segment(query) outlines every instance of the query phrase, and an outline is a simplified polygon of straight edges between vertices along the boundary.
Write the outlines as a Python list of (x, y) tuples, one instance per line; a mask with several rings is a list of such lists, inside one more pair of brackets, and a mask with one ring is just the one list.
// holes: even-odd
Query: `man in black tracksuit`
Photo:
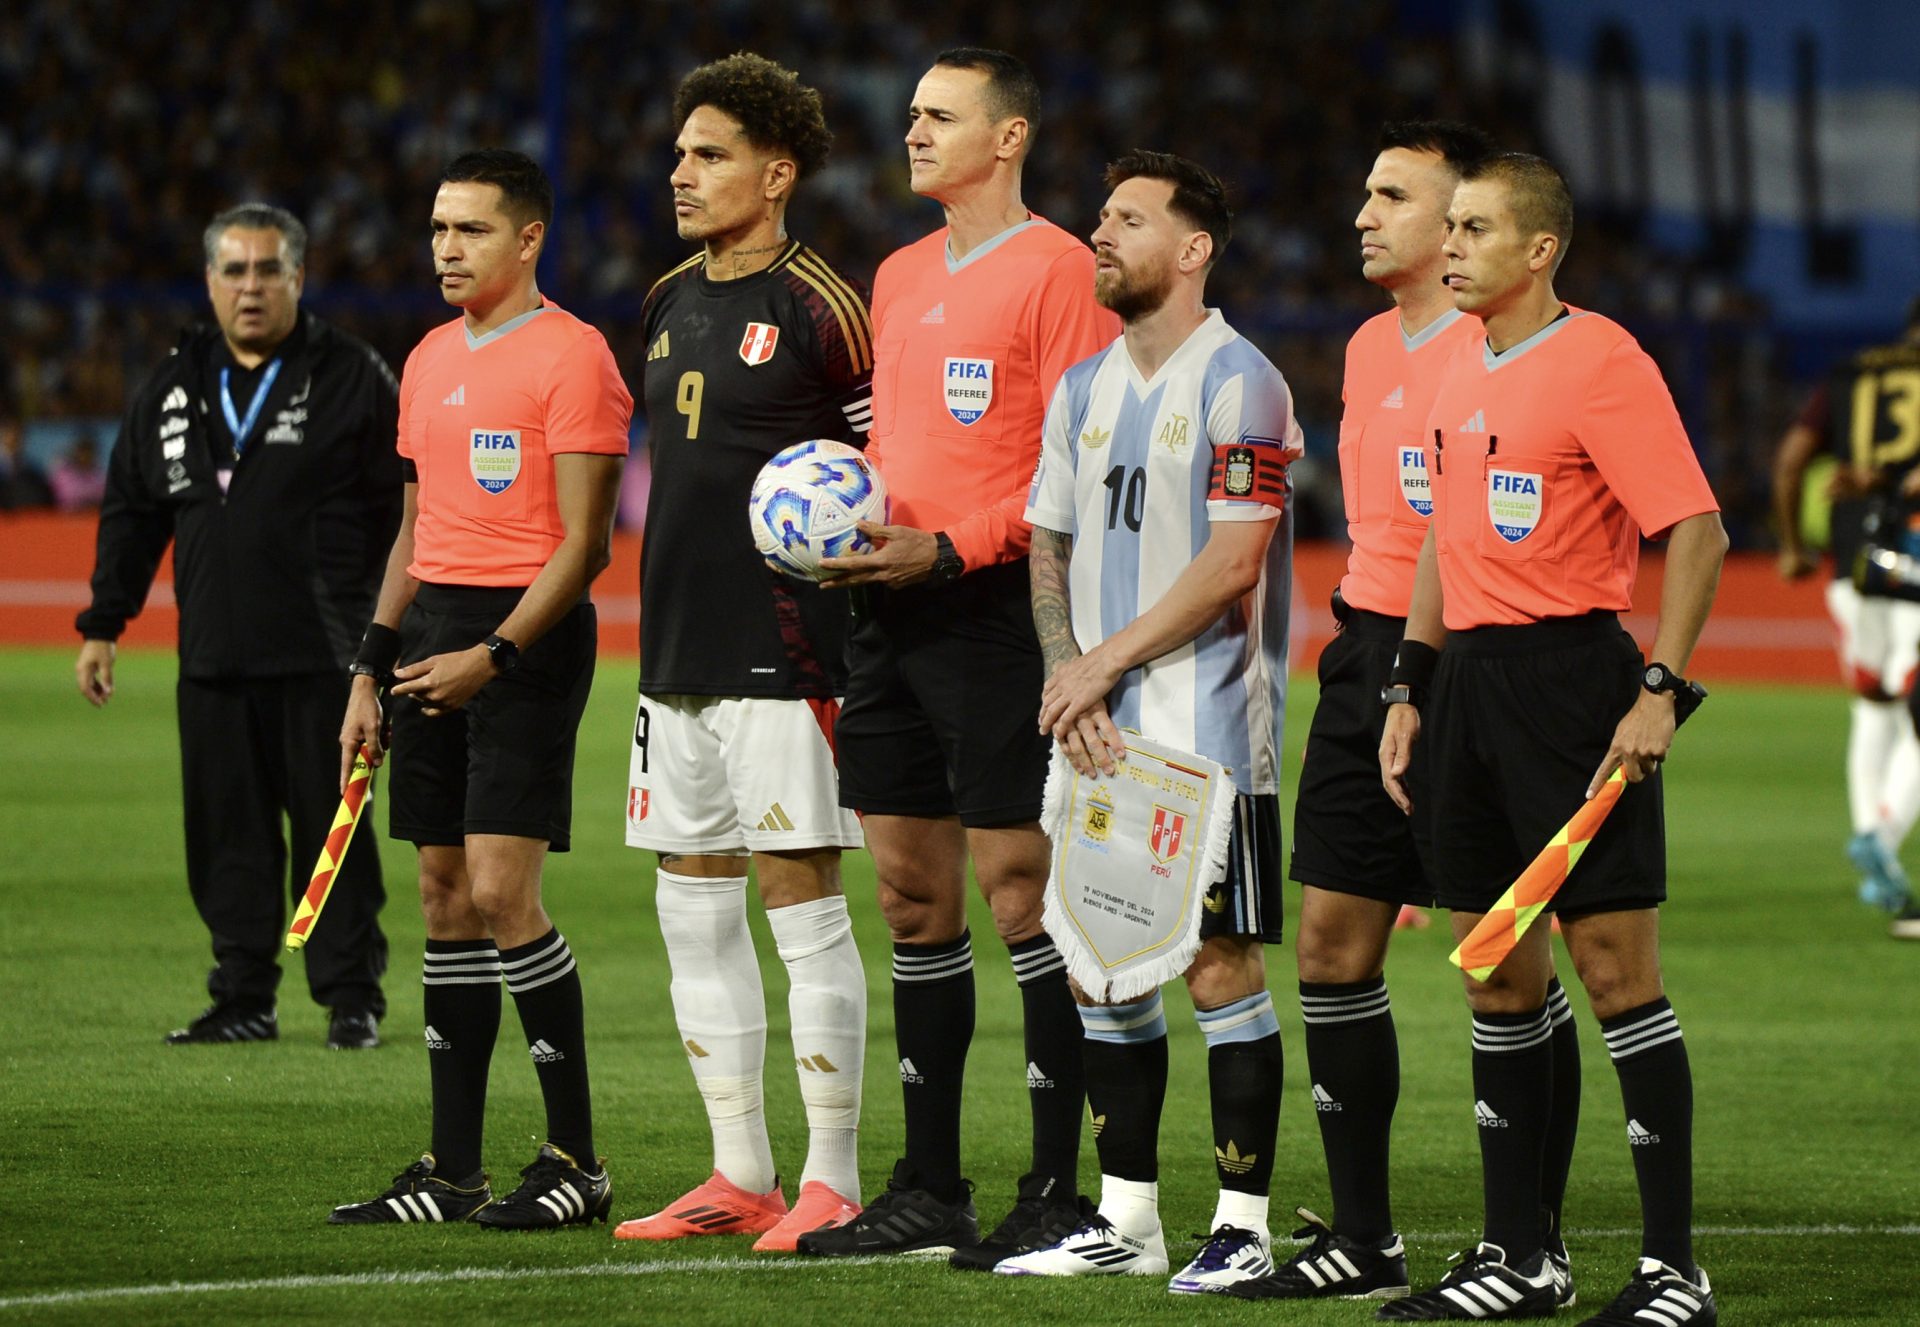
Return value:
[[(174, 587), (180, 613), (178, 701), (189, 887), (213, 940), (212, 1006), (167, 1043), (263, 1041), (277, 1036), (275, 1000), (288, 897), (301, 894), (338, 805), (338, 719), (348, 692), (348, 667), (367, 623), (400, 514), (402, 487), (396, 447), (397, 384), (372, 348), (299, 310), (306, 233), (296, 218), (278, 208), (250, 204), (218, 215), (206, 231), (207, 281), (219, 328), (191, 327), (133, 399), (113, 451), (99, 528), (91, 605), (75, 622), (84, 642), (75, 667), (79, 690), (97, 707), (112, 696), (114, 642), (143, 604), (168, 541), (174, 543)], [(376, 920), (384, 899), (375, 839), (360, 833), (345, 857), (324, 914), (304, 949), (313, 1000), (330, 1010), (329, 1047), (377, 1046), (387, 944)], [(291, 828), (291, 855), (280, 824), (283, 810)]]

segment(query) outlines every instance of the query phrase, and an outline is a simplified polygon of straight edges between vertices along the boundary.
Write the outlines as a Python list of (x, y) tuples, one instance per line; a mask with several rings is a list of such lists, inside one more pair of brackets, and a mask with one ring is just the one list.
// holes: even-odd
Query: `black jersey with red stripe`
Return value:
[(641, 689), (649, 694), (827, 698), (844, 693), (847, 596), (784, 577), (768, 568), (752, 544), (746, 512), (753, 481), (766, 460), (792, 443), (826, 437), (864, 446), (871, 418), (873, 341), (867, 291), (800, 243), (791, 243), (767, 270), (728, 281), (712, 280), (698, 255), (666, 274), (648, 294), (643, 315), (647, 348), (643, 389), (652, 477), (641, 563)]

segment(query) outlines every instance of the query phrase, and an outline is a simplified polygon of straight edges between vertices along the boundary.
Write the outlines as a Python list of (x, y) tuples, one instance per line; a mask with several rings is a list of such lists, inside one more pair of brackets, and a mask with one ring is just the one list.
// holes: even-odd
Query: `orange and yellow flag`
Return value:
[(285, 947), (289, 952), (301, 949), (306, 942), (330, 893), (333, 882), (350, 843), (371, 788), (373, 769), (364, 743), (357, 753), (336, 815), (318, 856), (313, 873), (285, 938)]
[(1450, 955), (1451, 962), (1476, 979), (1484, 982), (1510, 953), (1556, 893), (1625, 789), (1624, 770), (1617, 768), (1594, 797), (1584, 803)]

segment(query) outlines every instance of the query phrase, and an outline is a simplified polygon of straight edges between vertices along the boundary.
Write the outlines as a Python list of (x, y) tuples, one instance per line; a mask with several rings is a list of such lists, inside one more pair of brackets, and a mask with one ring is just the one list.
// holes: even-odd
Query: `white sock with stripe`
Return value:
[(672, 974), (671, 997), (682, 1045), (705, 1104), (713, 1139), (713, 1167), (727, 1180), (750, 1193), (767, 1193), (775, 1184), (775, 1171), (764, 1116), (762, 1081), (767, 1026), (763, 985), (747, 921), (747, 877), (699, 878), (658, 870), (656, 902)]
[(845, 897), (837, 895), (767, 911), (769, 924), (790, 980), (789, 1007), (794, 1056), (809, 1127), (809, 1148), (801, 1182), (822, 1181), (841, 1196), (859, 1201), (858, 1138), (868, 991)]

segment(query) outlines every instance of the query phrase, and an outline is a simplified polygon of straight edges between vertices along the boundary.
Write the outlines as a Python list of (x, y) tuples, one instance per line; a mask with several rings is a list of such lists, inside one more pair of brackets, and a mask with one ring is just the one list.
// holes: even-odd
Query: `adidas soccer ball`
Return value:
[(796, 579), (821, 580), (820, 558), (868, 551), (874, 546), (856, 528), (858, 521), (886, 522), (890, 506), (884, 480), (858, 449), (838, 441), (814, 440), (790, 445), (766, 462), (755, 481), (749, 504), (749, 519), (756, 548), (771, 568)]

